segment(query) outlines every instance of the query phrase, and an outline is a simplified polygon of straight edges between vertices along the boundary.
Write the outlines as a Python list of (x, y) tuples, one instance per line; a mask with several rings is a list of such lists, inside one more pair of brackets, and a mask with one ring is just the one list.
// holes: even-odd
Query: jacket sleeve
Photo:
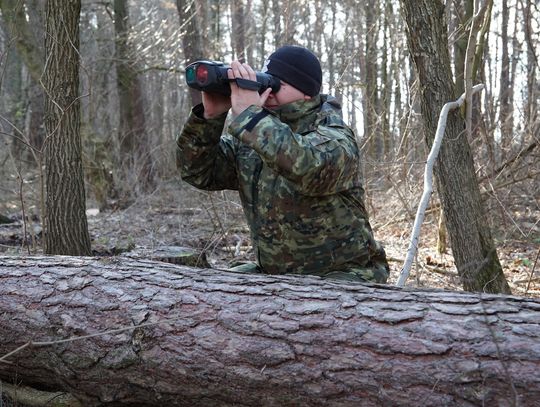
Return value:
[(359, 175), (359, 152), (354, 133), (342, 121), (324, 122), (313, 131), (306, 134), (295, 134), (288, 125), (282, 122), (268, 110), (255, 106), (251, 106), (234, 120), (229, 127), (229, 133), (255, 150), (269, 167), (277, 173), (298, 185), (303, 194), (310, 196), (319, 196), (333, 194), (360, 186)]
[(193, 109), (183, 129), (176, 140), (177, 148), (177, 166), (180, 170), (182, 179), (197, 188), (208, 190), (238, 189), (238, 183), (235, 160), (235, 143), (231, 136), (221, 136), (227, 114), (225, 113), (216, 119), (203, 119), (203, 105), (197, 105)]

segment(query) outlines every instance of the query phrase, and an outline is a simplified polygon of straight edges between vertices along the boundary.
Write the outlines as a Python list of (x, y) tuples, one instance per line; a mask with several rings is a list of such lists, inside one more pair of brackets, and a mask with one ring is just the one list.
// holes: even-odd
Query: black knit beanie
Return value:
[(287, 45), (280, 48), (270, 55), (265, 62), (262, 72), (268, 73), (286, 82), (307, 95), (312, 96), (317, 95), (320, 91), (322, 80), (322, 72), (319, 60), (313, 53), (304, 47)]

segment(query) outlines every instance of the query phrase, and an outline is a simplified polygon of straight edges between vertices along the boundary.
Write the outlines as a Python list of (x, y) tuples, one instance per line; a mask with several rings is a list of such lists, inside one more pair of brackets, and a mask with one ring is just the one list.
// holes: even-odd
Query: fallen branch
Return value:
[[(427, 159), (424, 175), (424, 190), (418, 208), (412, 231), (410, 244), (407, 252), (406, 259), (396, 286), (403, 287), (410, 273), (410, 270), (417, 251), (420, 231), (432, 191), (433, 177), (433, 169), (442, 141), (446, 127), (447, 116), (449, 112), (461, 106), (465, 99), (465, 92), (458, 100), (446, 103), (443, 107), (440, 114), (435, 138), (431, 149)], [(483, 89), (484, 85), (480, 84), (474, 86), (472, 90), (473, 94)]]

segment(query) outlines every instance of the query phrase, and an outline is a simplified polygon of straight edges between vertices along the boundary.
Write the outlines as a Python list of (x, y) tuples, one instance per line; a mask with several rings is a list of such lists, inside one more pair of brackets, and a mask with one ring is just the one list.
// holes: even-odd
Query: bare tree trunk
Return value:
[(454, 10), (453, 18), (457, 20), (455, 23), (456, 28), (455, 41), (453, 48), (456, 84), (456, 94), (460, 95), (465, 92), (464, 79), (465, 56), (467, 48), (468, 38), (467, 34), (470, 28), (473, 15), (474, 4), (474, 0), (458, 0), (452, 3)]
[(540, 115), (538, 112), (538, 107), (540, 100), (540, 85), (537, 78), (537, 70), (539, 66), (539, 58), (537, 53), (538, 47), (535, 43), (533, 37), (533, 30), (532, 25), (533, 15), (531, 2), (527, 1), (523, 9), (524, 17), (524, 28), (527, 47), (527, 92), (526, 103), (524, 107), (526, 124), (526, 133), (530, 135), (534, 138), (540, 130)]
[(25, 348), (5, 358), (13, 363), (0, 370), (0, 379), (70, 391), (87, 406), (107, 405), (182, 406), (442, 406), (507, 405), (532, 406), (539, 397), (540, 340), (539, 301), (517, 297), (436, 291), (408, 291), (381, 285), (350, 284), (306, 276), (253, 275), (184, 267), (159, 262), (124, 258), (0, 257), (0, 358), (29, 341), (44, 342), (96, 334), (124, 327), (128, 329), (79, 340)]
[[(509, 293), (510, 289), (502, 271), (481, 198), (470, 147), (464, 129), (464, 121), (457, 111), (448, 116), (445, 136), (435, 170), (437, 184), (448, 229), (450, 241), (457, 268), (465, 289), (471, 291), (498, 292)], [(450, 64), (448, 49), (447, 27), (444, 18), (444, 6), (439, 0), (424, 0), (419, 3), (411, 0), (401, 0), (402, 10), (405, 16), (410, 54), (418, 73), (422, 91), (422, 115), (424, 120), (425, 136), (428, 146), (432, 145), (437, 126), (438, 116), (444, 103), (457, 99)]]
[(262, 15), (260, 25), (257, 30), (257, 42), (256, 46), (258, 47), (260, 56), (264, 60), (267, 56), (266, 42), (265, 40), (267, 35), (269, 31), (269, 23), (271, 18), (270, 13), (270, 0), (261, 0), (260, 11)]
[(153, 162), (146, 127), (145, 110), (142, 86), (137, 70), (133, 52), (129, 42), (129, 17), (127, 0), (114, 0), (115, 51), (116, 61), (117, 84), (119, 100), (120, 120), (118, 136), (121, 154), (121, 160), (125, 165), (128, 172), (135, 172), (137, 181), (144, 191), (152, 190), (155, 185)]
[(91, 254), (91, 248), (86, 215), (86, 198), (84, 182), (80, 128), (79, 71), (79, 20), (81, 4), (79, 0), (48, 0), (47, 5), (45, 53), (48, 62), (44, 77), (46, 93), (46, 131), (47, 135), (44, 145), (46, 188), (45, 226), (44, 249), (46, 254), (87, 255)]
[[(277, 0), (272, 0), (272, 7), (274, 27), (273, 33), (274, 43), (274, 50), (281, 46), (287, 44), (287, 22), (289, 10), (288, 6), (291, 0), (287, 0), (284, 2)], [(284, 28), (282, 25), (282, 18), (284, 22)]]
[(377, 54), (378, 47), (377, 44), (378, 30), (379, 30), (377, 21), (379, 17), (377, 7), (378, 3), (374, 0), (369, 0), (364, 3), (365, 25), (364, 40), (365, 50), (364, 73), (363, 77), (364, 81), (364, 92), (362, 102), (364, 109), (364, 135), (366, 140), (368, 140), (368, 147), (370, 158), (376, 160), (382, 157), (383, 145), (383, 138), (378, 123), (379, 113), (379, 94), (377, 84), (378, 65)]
[(497, 164), (498, 165), (505, 161), (507, 154), (510, 153), (509, 148), (513, 135), (513, 89), (510, 80), (510, 60), (508, 46), (508, 33), (509, 11), (507, 0), (502, 0), (502, 15), (501, 38), (502, 51), (501, 58), (500, 91), (500, 108), (499, 119), (501, 130), (500, 152)]
[[(198, 20), (196, 5), (196, 1), (177, 0), (177, 8), (182, 29), (183, 34), (182, 41), (182, 45), (185, 58), (187, 64), (203, 58), (208, 59), (208, 56), (203, 55), (203, 45), (202, 32)], [(188, 88), (193, 106), (202, 102), (201, 92), (195, 89)]]
[(337, 41), (336, 40), (336, 30), (337, 20), (336, 16), (337, 12), (337, 0), (333, 0), (331, 3), (330, 18), (331, 21), (326, 24), (325, 27), (327, 30), (329, 25), (330, 31), (327, 35), (326, 46), (327, 44), (326, 50), (327, 60), (325, 68), (325, 71), (328, 72), (329, 82), (329, 87), (335, 95), (337, 93), (336, 84), (336, 80), (340, 74), (337, 71), (335, 60), (337, 59), (336, 50)]
[(246, 45), (246, 30), (247, 26), (246, 15), (246, 5), (243, 0), (236, 0), (230, 3), (232, 20), (231, 33), (233, 56), (235, 58), (247, 62)]
[(390, 41), (390, 19), (393, 14), (393, 8), (389, 0), (383, 4), (382, 12), (383, 28), (382, 27), (384, 45), (383, 43), (382, 51), (380, 71), (382, 85), (381, 95), (379, 101), (380, 122), (381, 122), (380, 128), (381, 148), (381, 157), (389, 157), (392, 147), (392, 135), (390, 127), (391, 97), (392, 90), (400, 85), (393, 86), (392, 81), (393, 77), (392, 75), (391, 56), (389, 49), (393, 47)]

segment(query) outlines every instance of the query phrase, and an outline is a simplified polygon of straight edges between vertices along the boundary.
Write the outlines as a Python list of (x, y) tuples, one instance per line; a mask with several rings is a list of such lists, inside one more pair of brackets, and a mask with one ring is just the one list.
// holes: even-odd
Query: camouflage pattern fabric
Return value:
[(272, 111), (253, 105), (235, 118), (228, 126), (226, 134), (222, 135), (227, 114), (214, 119), (204, 120), (202, 104), (195, 107), (177, 140), (179, 168), (183, 179), (198, 188), (209, 190), (238, 189), (249, 226), (259, 269), (268, 274), (298, 273), (360, 281), (386, 282), (389, 270), (383, 248), (374, 238), (364, 204), (364, 191), (359, 179), (359, 152), (354, 133), (342, 120), (340, 106), (334, 98), (324, 95), (318, 95), (310, 100), (293, 102)]

